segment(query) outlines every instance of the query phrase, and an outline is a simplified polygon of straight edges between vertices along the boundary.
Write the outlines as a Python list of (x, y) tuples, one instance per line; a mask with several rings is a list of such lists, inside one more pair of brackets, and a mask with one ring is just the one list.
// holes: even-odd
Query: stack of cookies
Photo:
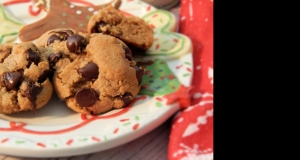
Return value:
[(148, 24), (138, 17), (126, 17), (111, 5), (99, 11), (99, 13), (91, 17), (88, 23), (87, 33), (83, 33), (71, 28), (59, 28), (47, 31), (34, 42), (24, 42), (17, 44), (11, 44), (11, 43), (0, 45), (0, 114), (8, 114), (23, 111), (30, 110), (34, 111), (46, 105), (50, 99), (54, 90), (60, 99), (64, 101), (68, 107), (78, 113), (91, 114), (100, 114), (111, 110), (125, 107), (133, 100), (140, 90), (140, 85), (144, 71), (134, 60), (132, 50), (136, 51), (144, 51), (151, 47), (153, 40), (153, 30)]

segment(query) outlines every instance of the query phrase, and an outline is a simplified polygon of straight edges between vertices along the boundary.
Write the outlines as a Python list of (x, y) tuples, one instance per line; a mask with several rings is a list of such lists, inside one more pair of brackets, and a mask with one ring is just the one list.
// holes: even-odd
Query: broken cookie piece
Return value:
[(118, 38), (123, 41), (129, 46), (144, 51), (148, 49), (152, 46), (154, 40), (153, 35), (153, 30), (144, 20), (140, 18), (135, 16), (131, 16), (127, 17), (120, 12), (115, 8), (111, 6), (108, 6), (98, 11), (98, 14), (92, 15), (88, 23), (87, 31), (90, 33), (102, 33), (106, 35), (110, 35)]

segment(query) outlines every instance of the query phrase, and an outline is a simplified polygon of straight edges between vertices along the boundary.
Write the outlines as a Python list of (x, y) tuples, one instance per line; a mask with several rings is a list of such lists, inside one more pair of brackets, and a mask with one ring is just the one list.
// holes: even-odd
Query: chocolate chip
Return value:
[(28, 66), (26, 67), (29, 67), (30, 66), (33, 61), (37, 66), (40, 61), (40, 55), (35, 51), (33, 51), (30, 47), (26, 52), (26, 58), (28, 62)]
[(65, 40), (70, 36), (74, 34), (73, 31), (69, 30), (63, 30), (59, 31), (53, 31), (49, 33), (57, 33), (61, 35), (61, 38), (59, 39), (64, 40)]
[(142, 79), (142, 77), (144, 73), (144, 69), (138, 68), (139, 67), (134, 67), (134, 68), (136, 71), (136, 78), (138, 79), (138, 83), (140, 86)]
[(43, 83), (48, 77), (50, 80), (54, 72), (53, 70), (49, 69), (50, 70), (45, 70), (42, 75), (38, 78), (38, 83)]
[(3, 75), (3, 79), (2, 80), (7, 89), (10, 90), (12, 89), (18, 84), (22, 77), (22, 73), (20, 72), (9, 72)]
[(56, 63), (59, 59), (60, 57), (61, 59), (62, 55), (59, 51), (59, 53), (51, 53), (48, 58), (48, 59), (50, 63), (51, 64), (52, 64)]
[(57, 33), (65, 33), (69, 35), (70, 36), (74, 34), (72, 30), (63, 30)]
[(63, 32), (62, 37), (63, 40), (67, 40), (67, 38), (74, 34), (71, 30), (65, 30), (61, 31), (62, 34)]
[(107, 24), (105, 22), (101, 21), (100, 22), (96, 22), (95, 26), (92, 28), (91, 33), (101, 33), (102, 32), (100, 28), (105, 26)]
[(79, 67), (78, 72), (82, 74), (81, 75), (89, 81), (94, 79), (98, 78), (99, 71), (97, 70), (99, 69), (97, 65), (95, 63), (91, 62), (89, 62), (84, 68), (80, 68)]
[(59, 37), (56, 35), (52, 35), (48, 38), (47, 42), (47, 46), (52, 43), (54, 43), (55, 40), (57, 40), (61, 41), (60, 37)]
[(91, 88), (84, 88), (80, 90), (75, 94), (76, 103), (77, 102), (79, 106), (84, 107), (89, 107), (95, 104), (98, 98), (98, 96), (95, 90)]
[(98, 25), (99, 28), (103, 27), (107, 24), (105, 22), (101, 21), (100, 21)]
[(123, 49), (125, 50), (125, 56), (130, 62), (133, 58), (132, 57), (132, 53), (130, 49), (128, 48), (130, 47), (124, 46), (123, 45)]
[(39, 86), (34, 85), (34, 83), (30, 81), (27, 81), (27, 88), (24, 93), (24, 96), (28, 98), (32, 105), (31, 107), (34, 114), (36, 107), (37, 107), (35, 102), (37, 98), (37, 95), (42, 91), (42, 87), (37, 87)]
[(91, 28), (91, 33), (99, 33), (99, 31), (97, 27), (95, 26)]
[(155, 62), (153, 60), (149, 60), (147, 61), (140, 61), (136, 62), (136, 65), (138, 66), (145, 67), (150, 66)]
[(139, 48), (138, 48), (135, 46), (131, 44), (125, 42), (126, 44), (130, 49), (133, 55), (145, 55), (145, 51)]
[(117, 97), (124, 102), (123, 106), (121, 107), (126, 107), (129, 103), (130, 105), (130, 103), (132, 99), (130, 98), (132, 98), (132, 94), (126, 92), (123, 96)]
[(86, 43), (84, 37), (81, 37), (83, 36), (76, 34), (75, 34), (71, 35), (71, 36), (67, 38), (66, 44), (69, 51), (73, 53), (79, 53), (83, 51), (86, 46)]

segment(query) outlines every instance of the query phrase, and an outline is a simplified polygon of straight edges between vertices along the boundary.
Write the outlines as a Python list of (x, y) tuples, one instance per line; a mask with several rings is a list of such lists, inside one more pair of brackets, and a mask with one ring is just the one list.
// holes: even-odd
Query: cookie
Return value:
[(19, 34), (19, 39), (23, 42), (31, 41), (36, 39), (49, 30), (60, 28), (73, 28), (82, 32), (86, 32), (87, 24), (91, 16), (98, 13), (98, 10), (104, 7), (109, 5), (114, 7), (119, 8), (120, 4), (121, 4), (121, 0), (112, 0), (109, 2), (104, 4), (92, 6), (81, 6), (73, 4), (68, 0), (34, 0), (37, 7), (41, 8), (47, 12), (47, 15), (43, 18), (33, 23), (25, 25), (20, 29)]
[(127, 17), (120, 12), (112, 6), (107, 6), (98, 12), (98, 14), (91, 16), (90, 20), (88, 21), (88, 25), (87, 29), (88, 33), (101, 33), (113, 36), (118, 38), (125, 42), (129, 46), (135, 47), (141, 50), (146, 50), (151, 47), (154, 40), (153, 35), (153, 30), (145, 21), (138, 17), (132, 16)]
[(136, 62), (133, 60), (131, 51), (124, 42), (112, 36), (100, 34), (85, 34), (72, 29), (58, 29), (49, 31), (40, 37), (36, 42), (39, 47), (44, 47), (45, 53), (49, 57), (49, 61), (55, 71), (53, 77), (53, 86), (59, 98), (65, 101), (67, 106), (76, 112), (87, 114), (100, 114), (115, 109), (125, 107), (132, 101), (139, 91), (143, 73), (143, 68), (136, 67)]
[(53, 92), (53, 88), (49, 77), (51, 77), (53, 72), (50, 68), (46, 55), (40, 53), (35, 45), (31, 42), (25, 42), (17, 44), (8, 43), (0, 45), (0, 114), (9, 114), (22, 111), (31, 110), (35, 113), (35, 110), (45, 106), (50, 99)]

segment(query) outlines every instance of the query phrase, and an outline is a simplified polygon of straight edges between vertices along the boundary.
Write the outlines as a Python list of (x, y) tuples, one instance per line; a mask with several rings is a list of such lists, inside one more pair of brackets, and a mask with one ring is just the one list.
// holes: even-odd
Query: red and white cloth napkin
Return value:
[(169, 144), (168, 157), (169, 160), (188, 160), (192, 159), (195, 160), (213, 160), (213, 0), (181, 0), (180, 21), (180, 27), (179, 32), (184, 34), (190, 37), (193, 43), (194, 72), (192, 86), (193, 84), (192, 106), (189, 107), (181, 111), (175, 116), (171, 131)]

